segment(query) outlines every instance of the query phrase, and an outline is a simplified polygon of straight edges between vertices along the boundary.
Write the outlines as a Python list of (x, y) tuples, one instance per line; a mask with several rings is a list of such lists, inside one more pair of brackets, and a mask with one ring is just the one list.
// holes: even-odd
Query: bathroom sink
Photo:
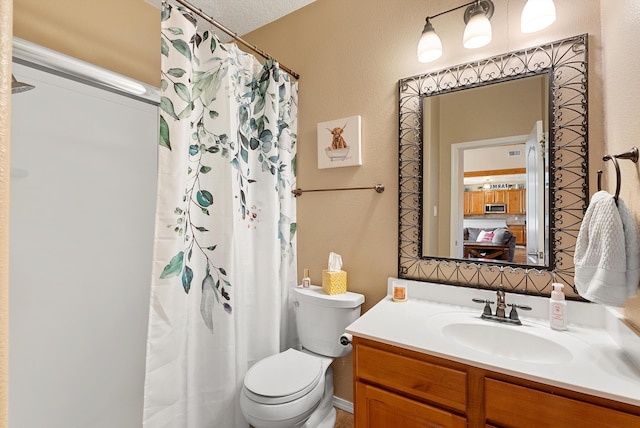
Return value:
[(520, 330), (521, 326), (512, 326), (487, 323), (486, 324), (474, 323), (453, 323), (442, 327), (442, 333), (445, 337), (478, 351), (498, 356), (522, 361), (538, 363), (558, 363), (567, 362), (572, 359), (572, 353), (565, 347), (551, 340)]
[(585, 351), (586, 344), (568, 333), (555, 331), (541, 324), (527, 323), (521, 326), (505, 324), (481, 319), (478, 314), (453, 312), (451, 313), (441, 313), (429, 318), (428, 324), (431, 329), (438, 331), (443, 338), (468, 348), (493, 356), (532, 363), (550, 364), (569, 363), (578, 355)]

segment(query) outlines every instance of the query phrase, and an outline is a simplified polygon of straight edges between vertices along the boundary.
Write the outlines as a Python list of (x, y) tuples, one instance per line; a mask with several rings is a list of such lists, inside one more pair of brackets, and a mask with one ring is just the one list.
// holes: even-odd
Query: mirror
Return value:
[(547, 296), (554, 281), (573, 287), (573, 250), (582, 217), (588, 203), (587, 150), (587, 34), (555, 42), (400, 80), (399, 199), (399, 277), (458, 285), (494, 288), (501, 284), (508, 290)]
[[(423, 219), (422, 256), (497, 260), (501, 262), (543, 266), (548, 265), (549, 241), (543, 237), (548, 236), (548, 180), (544, 162), (548, 157), (549, 75), (544, 72), (533, 76), (448, 93), (428, 95), (422, 98), (423, 120), (423, 152), (425, 158), (423, 176)], [(464, 127), (459, 124), (463, 117)]]

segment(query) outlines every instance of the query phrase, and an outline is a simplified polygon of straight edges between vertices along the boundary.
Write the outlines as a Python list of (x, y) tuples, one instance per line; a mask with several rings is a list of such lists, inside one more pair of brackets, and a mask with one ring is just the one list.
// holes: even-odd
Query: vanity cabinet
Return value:
[(555, 427), (566, 427), (582, 425), (593, 427), (640, 427), (640, 416), (620, 411), (600, 405), (587, 402), (588, 397), (572, 394), (575, 398), (571, 398), (553, 394), (486, 377), (485, 382), (485, 419), (494, 426), (515, 427), (540, 427), (544, 426)]
[(357, 393), (361, 404), (356, 410), (357, 418), (356, 427), (381, 428), (397, 427), (408, 428), (437, 427), (450, 428), (467, 428), (466, 418), (454, 414), (392, 392), (364, 383), (356, 383)]
[(522, 379), (363, 338), (353, 337), (353, 362), (355, 405), (355, 428), (398, 427), (408, 428), (419, 427), (475, 428), (484, 427), (511, 427), (515, 428), (592, 426), (602, 428), (640, 427), (640, 408), (635, 406)]
[(413, 427), (438, 426), (454, 428), (467, 426), (464, 415), (467, 405), (467, 372), (406, 355), (401, 352), (391, 352), (383, 347), (371, 346), (356, 339), (354, 349), (354, 372), (356, 377), (355, 388), (356, 401), (355, 405), (356, 427)]

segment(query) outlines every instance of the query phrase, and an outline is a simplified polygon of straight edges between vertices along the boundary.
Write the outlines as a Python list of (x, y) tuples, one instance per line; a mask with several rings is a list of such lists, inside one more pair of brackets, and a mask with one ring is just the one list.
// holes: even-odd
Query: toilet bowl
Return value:
[[(281, 353), (273, 355), (256, 363), (246, 374), (240, 400), (241, 409), (248, 422), (256, 428), (309, 427), (320, 427), (319, 422), (323, 421), (333, 411), (335, 420), (335, 411), (332, 406), (333, 392), (333, 374), (330, 366), (332, 359), (307, 353), (293, 349), (289, 349)], [(311, 419), (316, 420), (319, 424), (309, 425)]]
[(296, 303), (296, 322), (302, 350), (292, 349), (266, 357), (253, 365), (246, 373), (240, 397), (240, 406), (245, 419), (256, 428), (333, 428), (337, 413), (333, 407), (333, 372), (330, 366), (334, 358), (348, 354), (351, 350), (351, 344), (342, 345), (339, 340), (345, 328), (359, 317), (361, 305), (364, 301), (364, 296), (356, 293), (348, 293), (340, 295), (326, 295), (318, 285), (307, 288), (294, 288), (294, 299)]

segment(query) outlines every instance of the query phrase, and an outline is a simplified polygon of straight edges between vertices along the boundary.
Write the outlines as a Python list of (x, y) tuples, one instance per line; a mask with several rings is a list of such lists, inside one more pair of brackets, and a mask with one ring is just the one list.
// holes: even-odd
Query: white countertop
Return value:
[[(345, 330), (352, 335), (459, 362), (477, 367), (592, 395), (640, 406), (640, 342), (640, 338), (625, 325), (616, 311), (596, 304), (568, 301), (568, 330), (560, 332), (548, 328), (548, 298), (506, 293), (506, 302), (533, 306), (533, 310), (529, 312), (519, 311), (523, 326), (499, 326), (499, 328), (523, 329), (516, 331), (530, 332), (560, 344), (574, 353), (565, 361), (534, 362), (494, 355), (471, 348), (447, 337), (441, 332), (443, 324), (453, 319), (460, 322), (495, 323), (479, 319), (484, 305), (471, 302), (472, 297), (495, 300), (494, 291), (401, 280), (407, 284), (409, 300), (401, 303), (393, 302), (389, 294)], [(397, 279), (389, 278), (389, 288), (392, 281)]]

